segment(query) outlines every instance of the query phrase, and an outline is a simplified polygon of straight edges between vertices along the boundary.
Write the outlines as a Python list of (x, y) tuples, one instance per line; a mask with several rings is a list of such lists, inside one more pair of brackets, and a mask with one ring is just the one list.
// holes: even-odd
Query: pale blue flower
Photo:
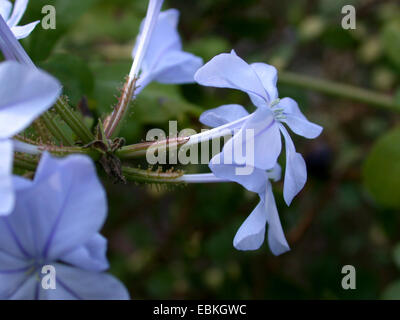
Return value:
[[(246, 131), (251, 130), (254, 134), (254, 167), (265, 171), (274, 167), (281, 152), (282, 145), (281, 138), (281, 133), (285, 139), (286, 155), (286, 166), (284, 182), (284, 199), (288, 205), (304, 186), (307, 179), (307, 173), (304, 159), (296, 150), (289, 134), (283, 124), (287, 125), (291, 130), (297, 134), (310, 139), (316, 138), (322, 131), (322, 127), (308, 121), (302, 113), (294, 99), (288, 98), (278, 99), (278, 91), (276, 87), (277, 77), (277, 72), (274, 67), (263, 63), (254, 63), (249, 65), (233, 51), (229, 54), (221, 54), (216, 56), (197, 71), (194, 78), (200, 85), (236, 89), (246, 92), (255, 106), (259, 108), (249, 116), (247, 112), (243, 107), (236, 105), (230, 107), (224, 106), (205, 112), (200, 119), (204, 124), (212, 126), (221, 123), (228, 123), (235, 120), (236, 125), (231, 126), (231, 129), (238, 129), (240, 134), (235, 134), (231, 140), (225, 145), (222, 153), (235, 145), (246, 144)], [(216, 176), (239, 182), (250, 177), (242, 176), (225, 176), (214, 170), (215, 158), (210, 163), (210, 167)], [(241, 116), (246, 121), (237, 121)]]
[[(11, 215), (0, 217), (0, 299), (129, 299), (129, 295), (123, 285), (111, 275), (102, 272), (109, 268), (106, 256), (106, 239), (98, 233), (106, 219), (107, 209), (106, 194), (97, 176), (95, 167), (90, 158), (80, 155), (74, 155), (61, 159), (53, 158), (44, 152), (33, 181), (18, 177), (13, 178), (16, 191), (16, 205)], [(42, 268), (49, 265), (55, 268), (55, 289), (45, 289)]]
[(16, 0), (13, 7), (11, 2), (7, 0), (0, 0), (0, 15), (5, 21), (17, 39), (22, 39), (27, 37), (33, 31), (36, 26), (40, 21), (36, 21), (23, 26), (18, 26), (19, 23), (26, 10), (29, 0)]
[(0, 63), (0, 215), (7, 214), (11, 211), (14, 205), (14, 193), (12, 185), (12, 170), (13, 148), (12, 137), (29, 126), (35, 118), (48, 109), (55, 102), (61, 91), (61, 85), (56, 79), (44, 72), (30, 67), (24, 66), (12, 61)]
[[(182, 51), (182, 44), (177, 29), (179, 17), (179, 11), (175, 9), (169, 9), (159, 14), (157, 22), (149, 40), (148, 46), (141, 65), (141, 73), (137, 84), (138, 88), (134, 94), (138, 94), (146, 85), (153, 81), (168, 84), (180, 84), (194, 82), (194, 73), (202, 66), (203, 62), (201, 58), (197, 57), (192, 54)], [(133, 57), (136, 56), (138, 45), (142, 36), (144, 24), (143, 20), (136, 46), (133, 51)]]

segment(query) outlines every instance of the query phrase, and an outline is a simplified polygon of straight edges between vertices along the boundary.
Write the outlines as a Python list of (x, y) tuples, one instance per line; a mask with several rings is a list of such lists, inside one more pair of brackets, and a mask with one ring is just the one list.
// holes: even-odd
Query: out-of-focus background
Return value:
[[(309, 178), (306, 186), (288, 208), (283, 201), (281, 182), (274, 185), (275, 195), (283, 226), (293, 251), (278, 257), (272, 256), (266, 243), (257, 252), (239, 252), (233, 248), (232, 241), (237, 229), (258, 202), (258, 197), (236, 184), (201, 185), (177, 188), (170, 190), (148, 186), (116, 185), (104, 177), (109, 199), (109, 218), (103, 232), (108, 237), (111, 271), (125, 283), (134, 299), (194, 298), (267, 299), (343, 299), (400, 298), (400, 131), (395, 129), (400, 117), (396, 111), (388, 111), (279, 83), (280, 97), (290, 96), (295, 99), (309, 119), (325, 127), (324, 132), (318, 139), (310, 141), (294, 135), (297, 149), (307, 160)], [(280, 69), (358, 86), (400, 98), (400, 4), (398, 0), (301, 0), (295, 1), (209, 0), (195, 1), (169, 0), (163, 8), (178, 8), (181, 13), (179, 28), (185, 50), (198, 55), (207, 61), (217, 54), (233, 49), (248, 62), (268, 62)], [(43, 30), (39, 27), (23, 43), (33, 60), (62, 81), (73, 105), (77, 105), (85, 96), (94, 120), (110, 112), (124, 78), (130, 69), (132, 49), (141, 19), (145, 16), (147, 1), (115, 0), (33, 0), (23, 20), (27, 22), (42, 17), (41, 8), (46, 4), (53, 4), (57, 11), (57, 30)], [(198, 118), (202, 111), (222, 104), (237, 103), (252, 108), (246, 94), (231, 90), (205, 88), (194, 84), (181, 86), (152, 84), (144, 90), (135, 103), (132, 114), (124, 127), (123, 135), (131, 143), (143, 140), (148, 130), (154, 127), (168, 129), (168, 120), (178, 120), (179, 129), (188, 128), (201, 129)], [(343, 30), (341, 8), (347, 4), (355, 5), (357, 12), (357, 30)], [(353, 265), (356, 269), (356, 290), (342, 290), (343, 265)], [(187, 168), (189, 172), (206, 172), (207, 166)]]

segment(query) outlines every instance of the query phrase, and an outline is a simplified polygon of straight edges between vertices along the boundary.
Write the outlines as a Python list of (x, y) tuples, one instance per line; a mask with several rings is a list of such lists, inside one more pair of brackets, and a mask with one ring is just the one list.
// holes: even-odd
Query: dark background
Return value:
[[(276, 258), (271, 254), (266, 243), (257, 252), (239, 252), (233, 248), (232, 241), (237, 229), (258, 202), (258, 197), (235, 184), (203, 185), (167, 189), (154, 186), (116, 185), (104, 177), (109, 199), (109, 217), (103, 232), (109, 240), (109, 255), (112, 273), (121, 279), (129, 289), (133, 299), (195, 298), (252, 299), (343, 299), (400, 298), (400, 220), (399, 213), (400, 189), (400, 134), (394, 129), (399, 119), (398, 113), (286, 85), (279, 84), (280, 97), (289, 96), (296, 99), (308, 118), (324, 127), (324, 132), (318, 139), (310, 141), (293, 135), (297, 149), (306, 157), (309, 176), (306, 186), (288, 208), (283, 201), (281, 182), (274, 185), (275, 196), (285, 232), (293, 251)], [(164, 8), (178, 8), (181, 13), (180, 30), (185, 50), (197, 54), (207, 61), (215, 55), (233, 49), (248, 62), (267, 62), (281, 69), (358, 86), (399, 97), (400, 43), (400, 10), (398, 1), (287, 0), (273, 1), (210, 0), (194, 1), (171, 0), (164, 3)], [(23, 21), (42, 18), (40, 11), (44, 4), (53, 4), (57, 10), (57, 29), (49, 31), (38, 28), (23, 43), (33, 60), (62, 81), (73, 106), (86, 96), (94, 120), (110, 112), (124, 78), (130, 68), (131, 52), (140, 22), (146, 11), (147, 1), (107, 0), (33, 0), (30, 5)], [(179, 129), (190, 127), (199, 130), (198, 116), (203, 110), (224, 104), (235, 103), (251, 106), (245, 94), (231, 90), (204, 88), (197, 85), (171, 86), (152, 84), (137, 99), (122, 134), (131, 143), (143, 140), (149, 128), (167, 128), (168, 120), (178, 120)], [(351, 3), (357, 8), (357, 30), (341, 29), (341, 7)], [(349, 263), (357, 270), (357, 290), (343, 290), (341, 286), (341, 268)], [(206, 167), (185, 168), (188, 172), (206, 172)]]

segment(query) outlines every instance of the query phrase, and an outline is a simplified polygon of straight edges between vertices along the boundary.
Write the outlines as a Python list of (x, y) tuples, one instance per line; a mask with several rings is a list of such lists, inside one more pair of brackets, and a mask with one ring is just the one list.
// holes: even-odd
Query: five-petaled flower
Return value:
[[(259, 194), (263, 203), (274, 197), (262, 196), (268, 180), (266, 170), (270, 170), (275, 167), (282, 148), (281, 133), (285, 139), (286, 155), (286, 165), (284, 183), (284, 199), (288, 205), (304, 186), (307, 179), (306, 165), (302, 155), (296, 152), (293, 142), (283, 123), (287, 125), (293, 132), (310, 139), (315, 138), (322, 132), (322, 127), (308, 121), (301, 112), (296, 102), (290, 98), (278, 99), (277, 80), (277, 70), (272, 66), (262, 63), (254, 63), (250, 65), (243, 60), (233, 51), (229, 54), (221, 54), (215, 57), (198, 70), (194, 78), (200, 85), (236, 89), (246, 92), (257, 109), (250, 115), (241, 105), (226, 105), (207, 111), (201, 115), (200, 122), (212, 127), (223, 126), (236, 131), (233, 137), (225, 145), (221, 153), (214, 156), (208, 166), (217, 177), (230, 180), (239, 183), (251, 191)], [(252, 149), (251, 169), (248, 174), (238, 174), (236, 169), (249, 165), (243, 161), (241, 152), (235, 152), (238, 145), (240, 150), (245, 150), (248, 143), (251, 143)], [(235, 247), (244, 250), (256, 249), (263, 243), (259, 235), (251, 241), (241, 242), (235, 241)], [(280, 234), (281, 226), (277, 224), (272, 226), (267, 217), (275, 213), (264, 213), (264, 219), (260, 219), (260, 227), (265, 224), (265, 219), (270, 224), (269, 233)], [(283, 249), (271, 249), (274, 253), (284, 251), (288, 248), (286, 241), (282, 237), (280, 243)], [(246, 223), (241, 229), (241, 234), (246, 234)], [(253, 232), (251, 227), (248, 231), (248, 237), (253, 236)], [(260, 208), (258, 206), (251, 216), (258, 214)], [(266, 203), (270, 210), (276, 205)], [(224, 160), (227, 155), (232, 155), (228, 162)], [(272, 230), (276, 225), (280, 230)], [(249, 217), (251, 222), (256, 220)], [(248, 131), (252, 132), (249, 138)]]
[[(322, 131), (322, 127), (307, 120), (300, 110), (296, 102), (290, 98), (278, 99), (278, 92), (276, 87), (277, 77), (277, 72), (274, 67), (263, 63), (254, 63), (249, 65), (233, 51), (229, 54), (221, 54), (215, 57), (195, 73), (195, 79), (198, 83), (206, 86), (223, 87), (236, 89), (246, 92), (250, 97), (257, 110), (248, 118), (243, 123), (239, 123), (239, 128), (243, 133), (247, 130), (254, 132), (254, 167), (265, 170), (270, 169), (274, 167), (281, 152), (282, 145), (281, 138), (281, 133), (285, 139), (286, 155), (286, 165), (284, 187), (284, 195), (285, 201), (289, 205), (294, 197), (303, 188), (307, 178), (306, 167), (303, 157), (296, 151), (292, 139), (283, 124), (287, 124), (290, 129), (297, 134), (310, 139), (318, 137)], [(238, 107), (232, 108), (231, 112), (225, 106), (208, 111), (203, 117), (210, 117), (211, 113), (216, 117), (227, 118), (229, 113), (229, 121), (236, 120), (232, 117), (247, 116), (247, 111), (243, 110), (238, 112)], [(241, 143), (246, 144), (246, 134), (236, 134), (227, 146), (234, 146), (239, 138)], [(216, 176), (224, 175), (213, 164), (211, 159), (210, 166)]]
[[(107, 214), (106, 194), (97, 176), (95, 167), (90, 158), (80, 155), (74, 155), (61, 159), (53, 158), (44, 152), (33, 181), (14, 176), (17, 202), (13, 212), (8, 216), (0, 217), (0, 299), (128, 299), (129, 295), (124, 287), (117, 279), (103, 272), (109, 267), (106, 257), (106, 240), (99, 233)], [(55, 267), (55, 289), (45, 289), (42, 284), (42, 268), (45, 264)]]

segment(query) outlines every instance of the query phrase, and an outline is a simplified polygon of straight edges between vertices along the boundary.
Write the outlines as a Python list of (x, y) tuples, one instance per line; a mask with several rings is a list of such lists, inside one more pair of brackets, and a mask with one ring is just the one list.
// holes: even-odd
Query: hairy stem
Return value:
[(13, 161), (14, 166), (24, 170), (35, 171), (37, 167), (38, 163), (38, 159), (35, 157), (36, 158), (31, 157), (28, 157), (22, 154), (16, 153), (15, 152), (14, 159), (14, 163)]
[(76, 135), (81, 139), (83, 143), (89, 143), (94, 140), (94, 136), (87, 127), (85, 123), (78, 117), (63, 98), (60, 98), (55, 105), (55, 109), (60, 116), (67, 124)]
[(177, 137), (179, 138), (174, 138), (163, 140), (152, 142), (147, 142), (141, 143), (125, 146), (118, 150), (116, 153), (117, 156), (122, 159), (132, 159), (142, 157), (146, 155), (146, 154), (150, 147), (160, 153), (161, 152), (165, 152), (173, 148), (179, 147), (183, 145), (189, 141), (190, 137)]
[(69, 146), (73, 145), (75, 143), (69, 137), (52, 118), (49, 114), (48, 111), (41, 116), (40, 120), (42, 121), (53, 136), (64, 145)]
[(130, 181), (141, 183), (169, 184), (185, 184), (181, 181), (176, 180), (183, 175), (183, 171), (172, 171), (172, 170), (165, 172), (146, 170), (134, 168), (123, 166), (122, 168), (122, 172), (125, 178)]
[(105, 133), (107, 138), (111, 138), (117, 135), (122, 123), (124, 118), (128, 111), (134, 92), (137, 78), (127, 77), (126, 81), (122, 90), (121, 97), (120, 97), (117, 105), (111, 115), (106, 120), (104, 123)]
[(32, 126), (37, 135), (39, 136), (43, 143), (51, 143), (52, 141), (51, 131), (50, 131), (45, 122), (41, 118), (37, 118), (32, 124)]

